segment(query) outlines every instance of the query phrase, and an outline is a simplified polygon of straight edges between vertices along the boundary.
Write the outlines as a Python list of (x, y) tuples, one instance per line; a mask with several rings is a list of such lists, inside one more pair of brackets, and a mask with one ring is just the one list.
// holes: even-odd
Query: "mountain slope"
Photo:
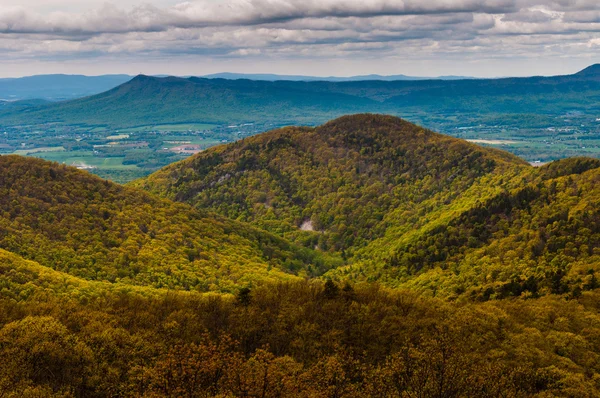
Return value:
[[(600, 269), (600, 160), (570, 159), (534, 169), (511, 155), (442, 136), (389, 116), (362, 115), (342, 118), (315, 129), (288, 128), (215, 149), (162, 171), (159, 179), (139, 183), (157, 190), (168, 186), (170, 194), (188, 200), (209, 200), (201, 192), (210, 193), (213, 209), (235, 213), (246, 203), (246, 216), (287, 236), (340, 243), (351, 264), (330, 270), (327, 281), (303, 280), (325, 258), (251, 226), (151, 195), (134, 188), (119, 186), (66, 166), (13, 156), (0, 157), (0, 397), (175, 397), (186, 396), (343, 397), (594, 397), (600, 395), (600, 285), (596, 277)], [(298, 212), (325, 213), (316, 219), (326, 231), (300, 231), (286, 220)], [(378, 281), (418, 292), (353, 281)], [(206, 290), (233, 292), (237, 295), (200, 294)], [(427, 297), (429, 293), (459, 302)]]
[(221, 79), (154, 77), (140, 75), (128, 82), (107, 92), (90, 97), (36, 108), (27, 109), (23, 112), (7, 113), (0, 124), (30, 124), (54, 122), (79, 125), (99, 125), (115, 127), (137, 126), (174, 123), (222, 123), (252, 121), (256, 120), (286, 123), (287, 120), (309, 122), (312, 117), (324, 118), (328, 115), (372, 107), (376, 102), (367, 98), (361, 98), (341, 93), (322, 93), (317, 97), (312, 90), (306, 90), (302, 83), (284, 82), (271, 82), (244, 80), (237, 81)]
[(230, 295), (203, 294), (129, 287), (77, 280), (0, 250), (0, 394), (10, 397), (37, 396), (51, 397), (158, 396), (177, 397), (202, 392), (213, 396), (324, 397), (338, 390), (348, 397), (380, 397), (401, 396), (408, 392), (424, 392), (423, 396), (471, 397), (529, 397), (552, 396), (587, 397), (598, 396), (600, 317), (597, 310), (600, 299), (598, 292), (586, 292), (577, 301), (552, 296), (531, 300), (500, 300), (484, 303), (456, 304), (417, 295), (407, 291), (394, 291), (367, 284), (347, 285), (341, 290), (336, 284), (304, 281), (263, 285), (252, 289), (243, 301)]
[(391, 229), (380, 239), (373, 242), (358, 254), (353, 265), (332, 272), (342, 277), (359, 280), (374, 276), (390, 285), (417, 288), (440, 296), (456, 298), (461, 295), (480, 300), (524, 295), (535, 296), (548, 293), (578, 295), (583, 291), (600, 287), (596, 281), (600, 268), (600, 161), (593, 159), (569, 159), (523, 173), (518, 179), (486, 188), (488, 193), (468, 208), (464, 208), (452, 218), (440, 223), (438, 218), (428, 215), (429, 223), (415, 223), (414, 231), (395, 231)]
[(0, 162), (0, 247), (51, 268), (83, 279), (206, 291), (211, 290), (231, 290), (258, 280), (295, 278), (294, 274), (305, 271), (310, 264), (316, 273), (320, 261), (305, 249), (299, 250), (282, 239), (248, 226), (192, 210), (187, 206), (159, 199), (135, 189), (123, 187), (69, 167), (35, 159), (12, 156), (1, 156)]
[(11, 100), (32, 99), (61, 100), (77, 98), (100, 93), (111, 89), (130, 80), (132, 76), (121, 75), (87, 76), (77, 75), (40, 75), (17, 78), (6, 78), (0, 79), (0, 99)]
[(500, 115), (512, 114), (516, 119), (504, 118), (501, 125), (548, 124), (555, 117), (574, 111), (597, 115), (600, 82), (593, 66), (577, 74), (567, 76), (491, 79), (402, 81), (358, 81), (340, 82), (318, 81), (264, 81), (169, 77), (165, 78), (139, 76), (124, 84), (109, 91), (87, 98), (22, 109), (6, 109), (0, 113), (0, 126), (36, 125), (50, 123), (83, 126), (105, 126), (116, 128), (178, 123), (207, 123), (226, 124), (251, 122), (265, 124), (316, 124), (346, 114), (362, 112), (373, 112), (412, 116), (414, 120), (428, 119), (431, 123), (448, 123), (447, 118), (440, 122), (434, 115), (456, 115), (457, 126), (472, 125), (474, 120), (490, 124)]
[[(417, 216), (454, 200), (485, 176), (502, 174), (510, 169), (528, 167), (522, 160), (503, 152), (482, 148), (464, 141), (437, 134), (394, 117), (374, 115), (356, 115), (341, 118), (316, 128), (284, 128), (206, 151), (182, 162), (167, 167), (135, 185), (175, 200), (189, 203), (199, 208), (213, 210), (229, 217), (254, 223), (261, 227), (323, 250), (344, 251), (353, 250), (382, 235), (389, 226), (386, 216), (392, 209), (403, 209), (407, 221), (410, 214)], [(406, 221), (398, 220), (395, 226)]]
[(576, 294), (590, 285), (596, 271), (600, 272), (600, 256), (594, 248), (600, 246), (600, 193), (597, 182), (600, 175), (600, 161), (592, 159), (569, 159), (535, 169), (508, 153), (479, 147), (460, 140), (434, 133), (394, 117), (373, 115), (356, 115), (338, 119), (317, 128), (285, 128), (210, 150), (168, 167), (134, 184), (160, 195), (251, 223), (307, 246), (340, 253), (348, 260), (349, 265), (329, 271), (328, 276), (344, 280), (379, 281), (394, 287), (411, 287), (447, 297), (465, 296), (480, 299), (526, 294)]

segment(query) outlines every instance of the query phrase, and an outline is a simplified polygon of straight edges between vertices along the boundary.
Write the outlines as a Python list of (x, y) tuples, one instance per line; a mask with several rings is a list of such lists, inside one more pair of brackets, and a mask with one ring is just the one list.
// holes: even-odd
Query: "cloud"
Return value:
[(592, 56), (600, 36), (600, 5), (597, 1), (579, 0), (305, 0), (199, 0), (178, 3), (174, 0), (139, 0), (122, 0), (118, 5), (93, 0), (83, 3), (70, 0), (28, 0), (28, 7), (18, 3), (0, 6), (0, 48), (10, 60), (43, 58), (72, 59), (109, 56), (121, 54), (131, 57), (155, 57), (200, 56), (204, 59), (236, 58), (241, 59), (333, 59), (337, 57), (358, 57), (396, 60), (400, 57), (417, 60), (459, 58), (535, 57)]
[(365, 18), (378, 16), (419, 15), (467, 13), (496, 13), (513, 11), (516, 7), (513, 0), (495, 0), (491, 1), (475, 0), (452, 1), (444, 0), (430, 0), (425, 2), (418, 0), (395, 1), (391, 0), (306, 0), (302, 1), (280, 0), (251, 0), (215, 1), (203, 0), (182, 3), (166, 8), (160, 8), (149, 4), (139, 5), (127, 10), (108, 3), (100, 7), (83, 13), (71, 14), (63, 11), (41, 15), (22, 7), (0, 7), (0, 33), (9, 34), (27, 33), (78, 34), (124, 33), (134, 31), (149, 32), (179, 28), (198, 28), (228, 25), (257, 25), (310, 18), (337, 18), (356, 17)]

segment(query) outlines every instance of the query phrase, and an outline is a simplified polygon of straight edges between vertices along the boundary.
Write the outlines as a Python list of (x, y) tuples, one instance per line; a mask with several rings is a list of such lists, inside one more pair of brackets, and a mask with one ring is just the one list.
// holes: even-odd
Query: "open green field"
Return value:
[(214, 126), (206, 124), (202, 125), (181, 124), (154, 126), (126, 131), (102, 128), (86, 129), (79, 126), (62, 126), (58, 128), (49, 125), (44, 129), (14, 128), (0, 136), (0, 147), (2, 153), (36, 157), (80, 168), (114, 181), (124, 183), (147, 175), (169, 164), (183, 159), (192, 152), (171, 151), (172, 148), (188, 145), (192, 145), (201, 150), (238, 139), (243, 136), (253, 135), (256, 131), (241, 127), (235, 130), (222, 127), (210, 131), (202, 130)]
[(198, 136), (174, 136), (164, 136), (162, 139), (162, 148), (171, 148), (187, 144), (194, 145), (200, 145), (205, 148), (222, 144), (221, 140), (212, 138), (205, 138)]
[(44, 147), (29, 149), (13, 151), (15, 152), (13, 154), (24, 156), (39, 153), (41, 153), (58, 152), (65, 151), (65, 147), (59, 146), (61, 147)]
[(92, 151), (64, 151), (60, 152), (51, 152), (35, 153), (36, 157), (69, 165), (83, 165), (92, 166), (101, 169), (111, 169), (120, 170), (135, 169), (138, 167), (134, 165), (123, 165), (124, 157), (103, 157), (95, 156)]
[(200, 131), (209, 130), (217, 127), (217, 125), (211, 124), (167, 124), (163, 125), (153, 125), (136, 127), (132, 128), (120, 129), (119, 131), (124, 133), (129, 132), (159, 131)]

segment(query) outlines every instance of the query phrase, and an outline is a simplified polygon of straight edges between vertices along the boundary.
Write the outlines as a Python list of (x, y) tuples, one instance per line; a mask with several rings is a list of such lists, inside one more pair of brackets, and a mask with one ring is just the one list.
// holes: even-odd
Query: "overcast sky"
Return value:
[(226, 71), (233, 72), (319, 75), (400, 74), (423, 76), (453, 75), (496, 76), (548, 75), (572, 73), (600, 60), (600, 0), (302, 0), (128, 0), (0, 0), (0, 76), (4, 77), (48, 73), (77, 73), (95, 75), (107, 73), (197, 75)]

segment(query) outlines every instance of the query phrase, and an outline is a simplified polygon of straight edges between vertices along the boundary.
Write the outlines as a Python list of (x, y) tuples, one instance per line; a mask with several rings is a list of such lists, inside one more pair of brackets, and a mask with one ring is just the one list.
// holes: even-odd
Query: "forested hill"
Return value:
[(298, 273), (305, 275), (318, 272), (320, 261), (309, 249), (299, 249), (276, 236), (239, 223), (193, 210), (188, 206), (157, 198), (136, 189), (123, 187), (70, 167), (36, 159), (13, 156), (1, 156), (0, 164), (0, 247), (45, 266), (82, 279), (169, 288), (205, 291), (234, 291), (257, 281), (294, 279)]
[[(595, 159), (576, 158), (556, 162), (509, 177), (496, 178), (478, 186), (470, 203), (465, 201), (433, 212), (420, 219), (415, 219), (411, 230), (400, 228), (389, 228), (383, 237), (370, 243), (368, 247), (357, 254), (353, 266), (334, 271), (343, 278), (362, 280), (375, 276), (390, 285), (408, 287), (455, 300), (461, 296), (483, 301), (511, 297), (534, 297), (550, 294), (578, 297), (583, 291), (597, 289), (600, 273), (600, 161)], [(402, 213), (393, 212), (388, 215), (389, 219), (401, 219)]]
[[(484, 176), (527, 167), (523, 161), (505, 152), (482, 148), (464, 141), (435, 133), (394, 117), (375, 115), (356, 115), (343, 117), (316, 128), (284, 128), (206, 151), (182, 162), (172, 165), (134, 184), (157, 194), (204, 209), (209, 209), (235, 219), (251, 222), (263, 228), (299, 241), (310, 247), (316, 246), (325, 251), (351, 251), (382, 235), (389, 226), (385, 216), (392, 210), (400, 208), (419, 215), (420, 204), (428, 202), (430, 206), (439, 206), (458, 197)], [(314, 231), (305, 234), (301, 229)]]
[(379, 281), (398, 287), (411, 287), (450, 297), (467, 296), (479, 298), (501, 297), (555, 292), (575, 294), (586, 286), (600, 264), (596, 248), (600, 243), (598, 184), (600, 161), (592, 159), (569, 159), (535, 169), (508, 153), (479, 147), (461, 140), (437, 134), (395, 117), (374, 115), (356, 115), (341, 118), (316, 128), (285, 128), (210, 150), (168, 167), (135, 184), (152, 192), (236, 219), (250, 222), (308, 247), (341, 254), (351, 265), (330, 271), (329, 276), (341, 279)]
[[(475, 118), (479, 123), (512, 124), (516, 116), (518, 123), (534, 120), (538, 123), (549, 123), (554, 119), (548, 115), (557, 116), (572, 112), (594, 115), (598, 112), (597, 99), (600, 94), (599, 66), (595, 65), (573, 75), (548, 77), (485, 79), (403, 81), (381, 81), (371, 80), (351, 82), (257, 81), (242, 79), (238, 80), (139, 76), (109, 91), (86, 98), (25, 108), (5, 108), (0, 113), (0, 126), (33, 125), (52, 123), (82, 126), (101, 126), (117, 128), (179, 123), (214, 124), (242, 123), (303, 124), (314, 125), (341, 115), (362, 112), (375, 112), (402, 115), (410, 114), (415, 120), (429, 114), (431, 124), (439, 122), (433, 115), (452, 114), (464, 125), (470, 125)], [(505, 117), (496, 118), (500, 115), (514, 115), (513, 119)]]
[[(117, 185), (64, 165), (14, 156), (0, 156), (0, 397), (240, 397), (295, 398), (484, 397), (488, 398), (595, 397), (600, 396), (600, 161), (586, 158), (570, 159), (535, 168), (508, 154), (440, 135), (390, 116), (360, 115), (338, 119), (318, 128), (286, 128), (213, 149), (162, 171), (137, 185), (195, 205), (176, 203), (136, 188)], [(267, 232), (224, 215), (248, 221), (273, 231)]]
[(175, 123), (229, 123), (250, 121), (288, 123), (311, 123), (313, 119), (324, 120), (332, 114), (342, 114), (346, 112), (358, 112), (362, 109), (375, 109), (376, 101), (342, 93), (322, 92), (317, 95), (302, 82), (267, 82), (261, 81), (167, 77), (163, 78), (140, 75), (126, 83), (106, 92), (90, 97), (21, 110), (0, 114), (0, 125), (59, 123), (74, 125), (98, 125), (114, 127), (142, 126)]

